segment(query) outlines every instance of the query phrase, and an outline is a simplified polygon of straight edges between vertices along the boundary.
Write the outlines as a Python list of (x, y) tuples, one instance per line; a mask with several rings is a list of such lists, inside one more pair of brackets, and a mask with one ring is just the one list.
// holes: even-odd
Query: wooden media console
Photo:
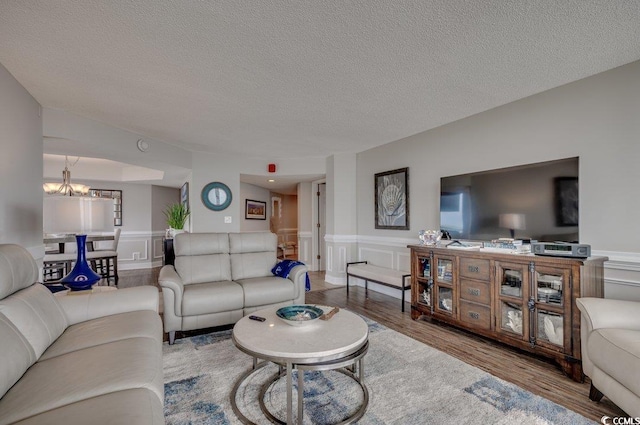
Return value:
[(411, 314), (414, 319), (428, 317), (462, 328), (520, 349), (553, 359), (559, 363), (565, 373), (576, 381), (583, 381), (581, 360), (580, 329), (580, 314), (574, 299), (581, 297), (604, 297), (604, 262), (609, 259), (605, 257), (592, 257), (585, 259), (460, 250), (451, 248), (411, 245)]

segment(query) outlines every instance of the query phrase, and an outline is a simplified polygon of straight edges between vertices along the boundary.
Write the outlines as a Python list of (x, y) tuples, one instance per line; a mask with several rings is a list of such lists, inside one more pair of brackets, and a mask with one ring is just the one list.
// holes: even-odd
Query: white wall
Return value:
[(0, 243), (14, 243), (24, 246), (39, 260), (44, 256), (44, 245), (42, 239), (42, 204), (43, 200), (42, 179), (42, 123), (40, 105), (13, 77), (1, 64), (0, 66), (0, 149), (2, 153), (0, 157)]
[[(580, 156), (580, 241), (591, 245), (595, 255), (607, 255), (611, 259), (606, 266), (606, 296), (614, 298), (640, 298), (640, 231), (638, 186), (640, 179), (640, 61), (524, 99), (441, 127), (358, 154), (357, 179), (358, 219), (358, 235), (362, 242), (385, 245), (384, 240), (391, 240), (396, 246), (389, 255), (394, 256), (396, 251), (407, 251), (402, 242), (417, 242), (417, 230), (439, 228), (439, 177), (576, 156)], [(379, 230), (374, 228), (374, 198), (373, 177), (375, 173), (408, 166), (410, 170), (410, 231)]]
[[(247, 156), (224, 155), (195, 152), (192, 158), (193, 171), (190, 190), (192, 195), (191, 207), (192, 211), (192, 232), (237, 232), (241, 230), (241, 223), (244, 218), (244, 210), (245, 206), (240, 187), (240, 174), (261, 175), (267, 175), (267, 160), (253, 159)], [(215, 181), (222, 182), (228, 186), (232, 193), (232, 201), (229, 207), (223, 211), (218, 212), (207, 209), (200, 200), (201, 192), (205, 185)], [(325, 173), (325, 161), (317, 158), (308, 158), (282, 161), (278, 164), (279, 170), (277, 175), (316, 175)], [(224, 217), (231, 217), (231, 223), (224, 223)]]
[(151, 197), (151, 211), (150, 211), (152, 231), (165, 231), (168, 227), (167, 220), (164, 212), (170, 204), (180, 203), (180, 189), (152, 185), (151, 188), (152, 199)]
[[(314, 218), (317, 214), (313, 207), (315, 205), (314, 201), (317, 197), (313, 188), (314, 185), (310, 182), (303, 182), (298, 184), (297, 192), (298, 204), (298, 260), (304, 262), (311, 270), (313, 265), (313, 260), (315, 256), (318, 244), (314, 242)], [(315, 221), (317, 223), (317, 218)]]
[(357, 229), (357, 212), (359, 208), (356, 195), (356, 179), (357, 159), (356, 154), (346, 153), (333, 156), (327, 159), (326, 204), (326, 219), (325, 252), (319, 255), (325, 255), (325, 281), (337, 284), (345, 282), (346, 264), (352, 260), (356, 254), (357, 239), (356, 235)]
[(303, 182), (298, 184), (297, 192), (298, 226), (299, 231), (311, 232), (313, 228), (312, 213), (312, 204), (313, 206), (312, 197), (316, 195), (313, 193), (312, 182)]
[[(271, 216), (271, 210), (270, 191), (266, 189), (250, 184), (244, 183), (240, 183), (240, 195), (243, 211), (241, 218), (241, 222), (240, 231), (244, 232), (253, 231), (269, 231), (269, 219)], [(245, 209), (246, 205), (245, 202), (247, 199), (257, 201), (265, 202), (266, 206), (266, 216), (265, 220), (251, 219), (245, 219)]]
[[(68, 154), (107, 159), (152, 168), (159, 168), (164, 171), (165, 179), (172, 181), (184, 182), (188, 175), (191, 167), (191, 152), (165, 142), (88, 119), (68, 112), (44, 107), (43, 116), (44, 152), (63, 155)], [(149, 145), (147, 152), (141, 152), (137, 147), (137, 141), (142, 137)]]

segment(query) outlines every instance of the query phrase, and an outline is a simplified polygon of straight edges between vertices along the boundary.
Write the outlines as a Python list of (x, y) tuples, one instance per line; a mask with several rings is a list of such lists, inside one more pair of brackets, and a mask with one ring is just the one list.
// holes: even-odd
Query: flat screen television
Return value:
[(500, 238), (528, 239), (540, 241), (579, 242), (578, 185), (579, 157), (564, 159), (446, 177), (441, 177), (440, 216), (440, 228), (451, 235), (452, 239), (459, 239), (477, 241), (487, 241)]

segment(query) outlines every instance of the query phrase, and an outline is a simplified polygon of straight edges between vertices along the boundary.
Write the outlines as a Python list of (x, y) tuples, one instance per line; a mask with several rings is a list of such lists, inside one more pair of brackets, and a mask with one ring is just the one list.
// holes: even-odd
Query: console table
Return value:
[(432, 318), (473, 332), (517, 348), (555, 360), (567, 375), (578, 382), (583, 380), (581, 360), (580, 327), (580, 314), (574, 299), (581, 297), (604, 297), (604, 278), (603, 265), (607, 257), (591, 257), (586, 259), (550, 257), (464, 250), (420, 245), (408, 245), (411, 250), (412, 290), (412, 318)]
[(164, 264), (165, 265), (174, 265), (175, 259), (175, 255), (173, 243), (173, 239), (168, 238), (164, 238), (163, 241)]

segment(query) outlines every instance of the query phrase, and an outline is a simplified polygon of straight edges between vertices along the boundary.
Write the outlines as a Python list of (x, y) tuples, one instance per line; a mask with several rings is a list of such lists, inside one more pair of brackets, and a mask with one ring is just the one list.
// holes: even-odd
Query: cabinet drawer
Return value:
[(490, 305), (490, 286), (488, 282), (481, 282), (463, 279), (460, 279), (460, 298), (466, 300), (474, 302), (481, 304)]
[(460, 300), (460, 319), (464, 324), (483, 329), (490, 329), (491, 320), (490, 307)]
[(482, 259), (470, 258), (466, 258), (462, 257), (460, 260), (460, 265), (459, 272), (461, 277), (466, 277), (474, 279), (489, 281), (490, 277), (490, 260)]

